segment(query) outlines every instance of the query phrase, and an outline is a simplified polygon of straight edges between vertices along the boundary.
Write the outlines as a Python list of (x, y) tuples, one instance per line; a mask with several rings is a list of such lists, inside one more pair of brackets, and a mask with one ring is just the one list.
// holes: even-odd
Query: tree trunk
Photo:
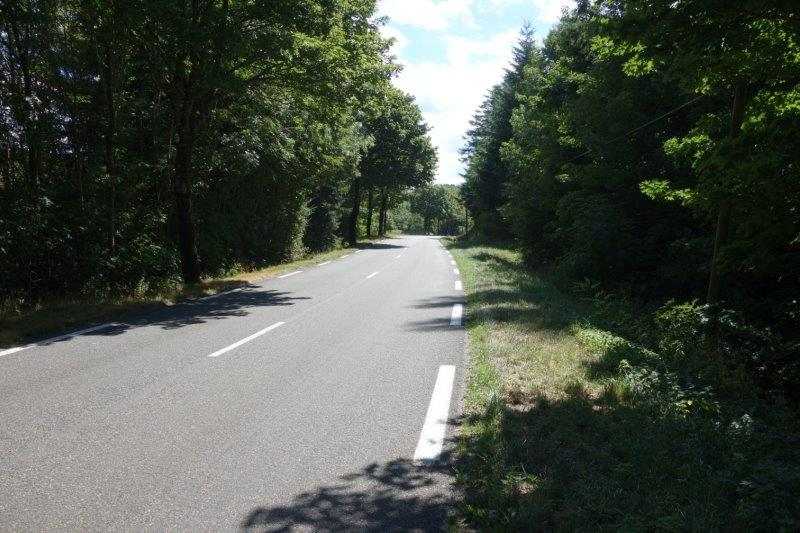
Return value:
[(107, 178), (111, 186), (110, 205), (111, 210), (109, 224), (110, 241), (111, 249), (114, 250), (116, 246), (117, 193), (117, 177), (114, 153), (115, 133), (115, 113), (114, 90), (113, 69), (110, 63), (112, 59), (112, 52), (106, 43), (103, 69), (104, 77), (104, 99), (106, 119), (106, 127), (104, 143), (104, 155)]
[(732, 201), (728, 197), (720, 201), (714, 243), (711, 269), (708, 282), (707, 293), (707, 304), (714, 306), (718, 303), (720, 291), (720, 274), (721, 248), (726, 241), (729, 233), (730, 227), (732, 208)]
[(381, 192), (381, 197), (380, 204), (378, 212), (378, 235), (382, 236), (386, 235), (386, 213), (388, 209), (389, 201), (389, 193), (387, 193), (385, 187)]
[(352, 208), (348, 228), (348, 233), (347, 240), (350, 245), (356, 245), (358, 238), (358, 223), (360, 212), (361, 195), (360, 186), (360, 177), (355, 177), (351, 186), (351, 192)]
[(196, 232), (194, 224), (192, 208), (192, 156), (194, 140), (194, 128), (191, 110), (191, 105), (188, 95), (184, 94), (184, 100), (181, 107), (180, 121), (178, 125), (173, 186), (173, 190), (177, 222), (178, 241), (180, 253), (183, 279), (185, 283), (197, 283), (200, 279), (199, 261), (196, 242)]
[(33, 89), (32, 67), (28, 56), (28, 52), (22, 42), (21, 31), (13, 17), (10, 24), (12, 41), (14, 43), (15, 53), (23, 77), (23, 92), (25, 99), (24, 115), (21, 120), (24, 130), (24, 135), (28, 145), (28, 159), (27, 163), (28, 185), (38, 188), (41, 162), (38, 125), (33, 117), (38, 115), (34, 106), (35, 99)]
[[(710, 317), (711, 335), (714, 351), (718, 347), (719, 337), (719, 301), (721, 289), (721, 258), (722, 250), (730, 232), (733, 204), (733, 199), (724, 197), (720, 202), (716, 228), (713, 252), (707, 290), (707, 303), (710, 307)], [(734, 88), (731, 112), (731, 123), (729, 136), (732, 140), (739, 136), (744, 117), (744, 110), (746, 102), (745, 87), (744, 83), (737, 83)]]
[(380, 201), (379, 224), (379, 236), (385, 236), (387, 229), (387, 222), (388, 200), (388, 194), (385, 189), (382, 192)]
[[(713, 306), (719, 301), (720, 289), (720, 271), (721, 250), (727, 239), (730, 230), (731, 216), (733, 205), (731, 198), (724, 198), (720, 203), (714, 246), (711, 269), (708, 284), (707, 303)], [(729, 135), (732, 140), (739, 136), (744, 116), (745, 97), (743, 84), (737, 84), (734, 89), (731, 113), (731, 127)]]
[(373, 192), (373, 187), (371, 184), (368, 189), (367, 207), (366, 218), (366, 233), (368, 238), (372, 238), (372, 230), (373, 208), (374, 206), (373, 201), (374, 197)]

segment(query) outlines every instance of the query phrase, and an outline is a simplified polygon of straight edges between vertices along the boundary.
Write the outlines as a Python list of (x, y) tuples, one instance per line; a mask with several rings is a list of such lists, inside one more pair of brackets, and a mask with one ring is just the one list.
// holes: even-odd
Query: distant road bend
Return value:
[(0, 352), (0, 529), (213, 529), (247, 527), (270, 529), (310, 529), (436, 530), (445, 526), (451, 492), (448, 459), (461, 392), (465, 343), (462, 287), (450, 256), (435, 237), (404, 237), (375, 244), (348, 256), (269, 279), (254, 286), (181, 305), (146, 316)]

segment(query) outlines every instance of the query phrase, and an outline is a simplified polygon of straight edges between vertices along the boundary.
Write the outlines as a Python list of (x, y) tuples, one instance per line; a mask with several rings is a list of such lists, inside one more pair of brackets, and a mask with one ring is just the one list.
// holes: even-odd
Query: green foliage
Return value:
[(524, 26), (519, 41), (513, 52), (513, 60), (511, 68), (507, 70), (502, 83), (492, 88), (481, 107), (471, 121), (471, 129), (467, 134), (467, 143), (461, 152), (467, 166), (464, 174), (465, 182), (462, 189), (463, 197), (472, 214), (477, 232), (491, 238), (509, 238), (509, 226), (499, 215), (500, 209), (507, 200), (506, 189), (510, 172), (507, 162), (502, 156), (503, 146), (512, 136), (510, 118), (518, 100), (517, 93), (523, 77), (523, 70), (538, 52), (535, 47), (532, 27)]
[[(471, 364), (465, 398), (464, 424), (460, 427), (458, 482), (466, 493), (460, 509), (469, 526), (482, 530), (714, 530), (791, 531), (800, 526), (800, 507), (796, 495), (800, 487), (797, 413), (759, 393), (750, 376), (735, 374), (724, 364), (702, 373), (688, 361), (701, 354), (697, 336), (708, 319), (704, 307), (694, 304), (667, 304), (651, 316), (640, 302), (598, 292), (598, 284), (582, 283), (580, 298), (558, 290), (549, 278), (526, 270), (517, 252), (491, 246), (457, 243), (450, 247), (465, 281), (469, 314), (468, 327)], [(731, 348), (738, 349), (735, 338), (728, 336)]]
[(396, 219), (397, 228), (409, 233), (417, 233), (447, 235), (457, 235), (463, 233), (465, 221), (465, 211), (457, 186), (442, 184), (436, 184), (416, 189), (411, 194), (407, 202), (405, 202)]
[(412, 97), (384, 82), (376, 87), (362, 113), (362, 132), (364, 139), (361, 149), (362, 157), (359, 162), (358, 171), (350, 181), (349, 193), (350, 213), (343, 225), (345, 229), (345, 239), (352, 244), (356, 243), (361, 233), (361, 207), (366, 195), (365, 232), (368, 237), (372, 236), (374, 212), (378, 212), (377, 234), (385, 234), (388, 228), (388, 212), (401, 198), (404, 192), (409, 188), (422, 186), (432, 181), (437, 163), (437, 156), (428, 134), (429, 129)]
[(393, 208), (389, 213), (390, 227), (395, 228), (407, 234), (421, 234), (425, 233), (424, 226), (424, 219), (422, 215), (412, 210), (408, 200), (404, 200)]
[[(373, 0), (297, 0), (270, 2), (203, 0), (189, 3), (151, 0), (124, 2), (14, 1), (0, 3), (0, 263), (4, 265), (0, 298), (31, 303), (61, 296), (121, 296), (183, 276), (184, 281), (290, 259), (308, 250), (323, 251), (342, 242), (348, 187), (365, 169), (384, 189), (397, 193), (430, 180), (436, 158), (416, 104), (388, 83), (397, 68), (389, 57), (388, 42), (380, 36)], [(363, 127), (369, 117), (388, 117), (389, 125), (379, 132)]]
[[(566, 288), (583, 279), (608, 291), (646, 296), (655, 310), (667, 301), (696, 301), (707, 297), (706, 281), (712, 271), (720, 275), (724, 290), (712, 299), (731, 320), (709, 331), (709, 323), (688, 332), (694, 343), (692, 360), (707, 358), (706, 335), (729, 335), (717, 347), (760, 377), (770, 390), (776, 382), (784, 383), (783, 395), (795, 396), (785, 377), (798, 375), (791, 360), (798, 344), (796, 296), (800, 290), (798, 234), (800, 206), (800, 35), (797, 4), (777, 0), (733, 4), (709, 0), (667, 1), (580, 1), (576, 9), (564, 16), (540, 47), (533, 44), (514, 70), (520, 76), (506, 79), (492, 94), (515, 94), (512, 100), (488, 100), (480, 110), (466, 144), (467, 172), (462, 192), (477, 227), (487, 234), (492, 225), (509, 228), (528, 264), (552, 269)], [(490, 147), (499, 146), (500, 163), (488, 167), (501, 170), (502, 178), (480, 181)], [(730, 222), (725, 221), (718, 254), (713, 251), (718, 215), (723, 204), (732, 206)], [(744, 352), (733, 348), (730, 339), (746, 337), (750, 357), (762, 365), (750, 365)], [(733, 118), (732, 101), (742, 108)], [(741, 119), (741, 131), (732, 123)]]
[[(561, 309), (528, 271), (516, 270), (506, 254), (487, 249), (469, 250), (470, 262), (481, 266), (476, 292), (469, 295), (471, 325), (482, 334), (472, 338), (477, 361), (501, 376), (477, 397), (484, 398), (468, 426), (462, 481), (467, 491), (466, 515), (484, 529), (646, 530), (795, 530), (800, 523), (800, 458), (797, 454), (797, 411), (800, 404), (800, 336), (798, 305), (800, 261), (800, 114), (800, 4), (781, 0), (730, 2), (711, 0), (582, 0), (515, 69), (522, 76), (499, 86), (478, 112), (465, 149), (467, 171), (462, 192), (476, 227), (495, 241), (503, 237), (486, 228), (508, 227), (526, 264), (578, 297), (561, 294)], [(498, 96), (511, 89), (515, 98), (503, 102)]]

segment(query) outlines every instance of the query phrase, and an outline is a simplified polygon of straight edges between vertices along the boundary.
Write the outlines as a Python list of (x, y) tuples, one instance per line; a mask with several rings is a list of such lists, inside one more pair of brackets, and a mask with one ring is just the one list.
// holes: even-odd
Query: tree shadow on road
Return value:
[(299, 301), (312, 299), (305, 296), (297, 296), (290, 292), (264, 289), (256, 285), (246, 284), (233, 291), (218, 294), (208, 297), (185, 300), (173, 305), (162, 303), (145, 306), (136, 311), (120, 310), (118, 316), (101, 328), (91, 331), (67, 333), (50, 339), (31, 342), (37, 346), (48, 346), (68, 341), (81, 336), (116, 336), (136, 328), (148, 326), (157, 326), (168, 331), (191, 325), (245, 316), (260, 308), (292, 306)]
[(358, 471), (340, 476), (334, 483), (319, 486), (313, 490), (296, 495), (289, 503), (255, 508), (242, 520), (240, 527), (247, 530), (290, 531), (297, 529), (308, 529), (326, 531), (441, 531), (445, 529), (452, 505), (451, 479), (452, 469), (450, 452), (446, 452), (435, 464), (418, 464), (407, 459), (396, 459), (383, 464), (372, 463)]
[(363, 243), (358, 243), (355, 247), (359, 249), (369, 250), (370, 249), (380, 250), (385, 249), (403, 249), (407, 248), (407, 246), (388, 243), (367, 242)]

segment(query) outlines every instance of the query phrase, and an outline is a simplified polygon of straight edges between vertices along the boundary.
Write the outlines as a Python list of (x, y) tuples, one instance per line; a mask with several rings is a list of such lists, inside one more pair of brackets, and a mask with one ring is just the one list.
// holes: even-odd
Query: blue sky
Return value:
[(378, 14), (390, 18), (383, 30), (384, 35), (395, 38), (394, 53), (404, 69), (395, 81), (396, 85), (416, 97), (431, 128), (431, 135), (439, 154), (439, 167), (436, 181), (440, 183), (460, 183), (463, 166), (459, 161), (458, 150), (463, 145), (463, 135), (468, 128), (470, 119), (490, 87), (501, 81), (503, 70), (510, 61), (513, 46), (525, 21), (531, 23), (540, 42), (560, 16), (563, 7), (573, 5), (573, 0), (378, 0)]

